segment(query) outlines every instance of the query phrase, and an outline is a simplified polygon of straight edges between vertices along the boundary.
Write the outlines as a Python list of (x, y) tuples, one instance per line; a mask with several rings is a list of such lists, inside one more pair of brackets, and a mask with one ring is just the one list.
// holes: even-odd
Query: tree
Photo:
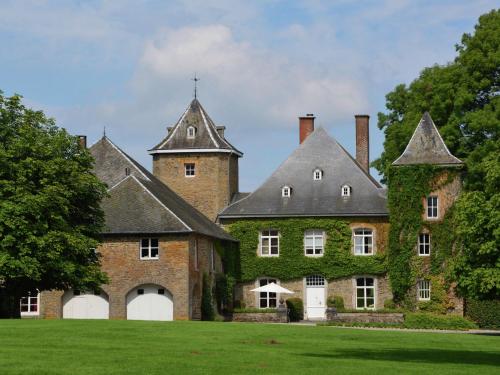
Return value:
[(101, 271), (98, 257), (95, 250), (99, 243), (99, 237), (104, 221), (104, 216), (99, 203), (106, 193), (106, 188), (92, 172), (93, 160), (89, 152), (80, 146), (77, 137), (69, 135), (64, 129), (57, 128), (53, 119), (46, 118), (43, 112), (29, 109), (22, 104), (20, 96), (4, 97), (0, 90), (0, 316), (9, 317), (19, 316), (19, 298), (34, 289), (44, 290), (73, 288), (84, 289), (96, 289), (106, 281), (106, 275)]
[(423, 113), (429, 111), (450, 151), (465, 162), (467, 171), (464, 182), (465, 192), (457, 205), (457, 235), (464, 240), (462, 251), (453, 268), (456, 272), (452, 274), (458, 281), (458, 291), (467, 296), (483, 298), (500, 297), (500, 287), (498, 225), (498, 175), (500, 147), (500, 10), (493, 10), (479, 18), (474, 34), (464, 34), (456, 49), (458, 54), (454, 61), (444, 66), (436, 65), (426, 69), (408, 86), (401, 84), (385, 96), (388, 113), (378, 113), (378, 125), (385, 133), (384, 150), (380, 158), (374, 161), (373, 165), (382, 175), (385, 182), (392, 163), (404, 150)]

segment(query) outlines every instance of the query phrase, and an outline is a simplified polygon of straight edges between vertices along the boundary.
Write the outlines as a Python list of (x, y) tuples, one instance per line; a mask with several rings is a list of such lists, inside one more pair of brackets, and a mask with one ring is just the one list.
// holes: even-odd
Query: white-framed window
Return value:
[(39, 293), (36, 289), (35, 291), (29, 291), (27, 296), (20, 298), (20, 310), (21, 316), (35, 316), (39, 315)]
[(151, 259), (158, 259), (159, 257), (159, 242), (158, 238), (142, 238), (140, 244), (140, 259), (144, 260)]
[(375, 309), (375, 285), (374, 278), (370, 277), (360, 277), (356, 279), (356, 309)]
[(185, 170), (185, 176), (188, 177), (194, 177), (195, 175), (195, 164), (193, 163), (186, 163), (184, 164)]
[(421, 256), (429, 256), (431, 247), (430, 240), (430, 234), (428, 233), (420, 233), (418, 239), (418, 255)]
[(216, 253), (215, 248), (213, 243), (211, 246), (211, 259), (210, 257), (211, 269), (213, 271), (215, 271), (216, 265)]
[(292, 188), (288, 186), (284, 186), (283, 188), (282, 186), (282, 197), (291, 197), (292, 193)]
[(428, 197), (427, 198), (427, 218), (432, 219), (438, 218), (438, 197), (436, 196), (430, 196)]
[(195, 138), (196, 132), (196, 128), (193, 126), (189, 126), (187, 129), (187, 138), (191, 139)]
[(306, 286), (324, 286), (326, 283), (326, 281), (324, 277), (320, 275), (312, 275), (306, 277)]
[(373, 255), (373, 233), (372, 229), (366, 228), (357, 228), (353, 230), (354, 238), (354, 255)]
[(195, 270), (198, 270), (199, 268), (199, 261), (198, 244), (198, 239), (195, 239), (194, 244), (194, 266)]
[[(269, 292), (258, 292), (259, 294), (259, 308), (276, 308), (277, 306), (277, 302), (278, 298), (277, 293)], [(266, 278), (261, 278), (263, 279), (259, 279), (259, 287), (265, 286), (266, 285), (270, 283), (274, 283), (278, 284), (276, 279)]]
[(341, 189), (341, 196), (344, 197), (349, 197), (351, 194), (351, 187), (348, 185), (343, 185)]
[(320, 169), (315, 169), (313, 173), (313, 180), (322, 180), (323, 175), (323, 171)]
[(267, 229), (269, 230), (262, 230), (260, 233), (260, 256), (279, 256), (279, 230)]
[(306, 230), (304, 236), (304, 250), (306, 256), (322, 256), (324, 252), (324, 231), (320, 230)]
[(417, 284), (418, 300), (422, 301), (426, 301), (430, 300), (431, 286), (431, 284), (429, 280), (419, 280)]

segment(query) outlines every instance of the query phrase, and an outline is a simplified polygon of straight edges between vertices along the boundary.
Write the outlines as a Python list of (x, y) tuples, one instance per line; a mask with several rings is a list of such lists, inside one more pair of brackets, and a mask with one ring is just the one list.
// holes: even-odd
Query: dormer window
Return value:
[(187, 138), (190, 139), (194, 139), (196, 134), (196, 128), (193, 126), (189, 126), (187, 129)]
[(341, 193), (342, 197), (349, 197), (351, 194), (351, 190), (352, 190), (350, 186), (348, 185), (343, 185), (341, 189)]
[(288, 186), (284, 186), (283, 188), (282, 186), (282, 197), (291, 197), (292, 192), (292, 188)]
[(323, 171), (320, 169), (315, 169), (313, 173), (313, 180), (321, 180), (323, 176)]

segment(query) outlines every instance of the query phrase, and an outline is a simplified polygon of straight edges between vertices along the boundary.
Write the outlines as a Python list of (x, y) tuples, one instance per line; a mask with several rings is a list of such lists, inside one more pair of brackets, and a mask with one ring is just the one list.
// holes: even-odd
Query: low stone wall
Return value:
[(328, 321), (343, 322), (349, 323), (353, 322), (366, 323), (404, 323), (404, 314), (400, 313), (378, 313), (374, 312), (372, 313), (338, 313), (334, 315), (327, 314)]
[(273, 312), (268, 313), (233, 313), (232, 321), (237, 322), (266, 322), (283, 323), (287, 323), (286, 315), (280, 314)]

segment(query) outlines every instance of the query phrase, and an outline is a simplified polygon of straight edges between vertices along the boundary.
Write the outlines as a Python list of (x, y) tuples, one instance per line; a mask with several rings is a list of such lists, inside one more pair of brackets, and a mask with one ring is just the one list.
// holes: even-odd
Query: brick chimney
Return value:
[(314, 124), (315, 116), (312, 114), (308, 114), (304, 117), (299, 117), (299, 138), (300, 142), (298, 143), (302, 144), (305, 139), (314, 131)]
[(365, 171), (369, 174), (369, 115), (355, 115), (356, 133), (356, 160)]
[(79, 144), (82, 149), (86, 149), (87, 147), (87, 137), (84, 135), (77, 135)]

